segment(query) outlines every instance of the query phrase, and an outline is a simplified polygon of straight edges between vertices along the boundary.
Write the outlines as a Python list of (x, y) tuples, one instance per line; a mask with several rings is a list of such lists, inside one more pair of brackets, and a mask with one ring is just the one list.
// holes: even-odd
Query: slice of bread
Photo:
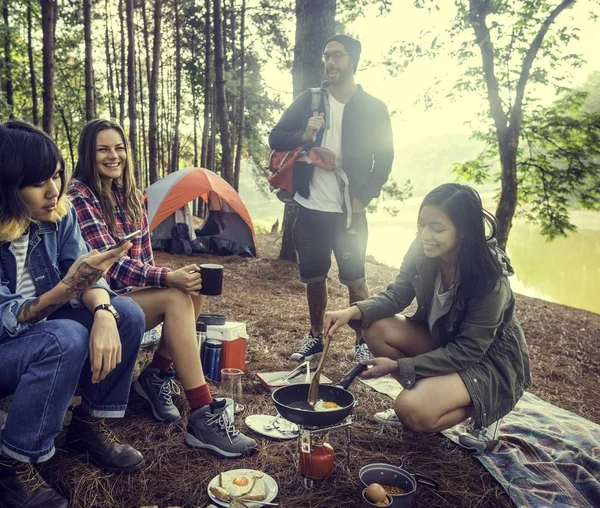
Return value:
[[(265, 499), (267, 495), (266, 492), (266, 488), (264, 480), (264, 473), (257, 471), (253, 471), (254, 478), (255, 476), (255, 481), (251, 491), (243, 496), (243, 500), (254, 500), (261, 501)], [(258, 474), (254, 474), (255, 473), (260, 473)]]
[(227, 501), (231, 498), (230, 497), (226, 489), (223, 488), (219, 486), (210, 486), (210, 490), (213, 495), (218, 498), (222, 500)]
[(234, 498), (230, 503), (229, 507), (232, 508), (249, 508), (249, 505), (248, 505), (243, 502), (239, 500)]

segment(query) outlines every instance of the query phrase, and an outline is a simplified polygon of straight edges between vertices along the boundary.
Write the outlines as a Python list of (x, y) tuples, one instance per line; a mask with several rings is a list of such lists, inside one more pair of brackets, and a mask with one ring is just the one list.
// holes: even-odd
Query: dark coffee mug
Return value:
[(202, 287), (199, 294), (206, 295), (216, 296), (222, 294), (223, 272), (223, 266), (218, 264), (200, 264), (200, 269), (202, 280)]

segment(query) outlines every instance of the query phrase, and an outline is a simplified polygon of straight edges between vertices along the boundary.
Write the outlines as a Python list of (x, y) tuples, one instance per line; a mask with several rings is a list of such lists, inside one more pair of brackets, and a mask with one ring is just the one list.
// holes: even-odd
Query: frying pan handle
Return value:
[(366, 370), (368, 366), (357, 363), (343, 378), (337, 386), (347, 390), (350, 385), (355, 378), (356, 377), (365, 370)]
[(413, 473), (413, 476), (418, 484), (425, 485), (433, 488), (434, 489), (439, 489), (439, 483), (432, 479), (417, 473)]

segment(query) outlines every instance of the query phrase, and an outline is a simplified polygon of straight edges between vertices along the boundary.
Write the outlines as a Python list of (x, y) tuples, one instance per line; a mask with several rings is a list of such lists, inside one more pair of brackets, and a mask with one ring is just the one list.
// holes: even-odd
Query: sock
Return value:
[(151, 368), (155, 368), (159, 370), (164, 373), (168, 372), (173, 363), (172, 360), (166, 358), (159, 354), (158, 349), (154, 355), (151, 364), (148, 366)]
[(185, 394), (187, 398), (190, 405), (192, 411), (203, 406), (211, 404), (213, 400), (210, 390), (206, 383), (198, 387), (189, 390), (185, 390)]

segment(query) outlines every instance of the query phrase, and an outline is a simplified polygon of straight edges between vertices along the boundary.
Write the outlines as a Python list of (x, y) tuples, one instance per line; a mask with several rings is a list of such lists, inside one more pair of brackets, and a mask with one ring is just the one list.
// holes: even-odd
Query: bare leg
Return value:
[(173, 362), (185, 390), (196, 388), (206, 383), (201, 365), (195, 327), (194, 306), (191, 298), (180, 291), (175, 289), (159, 289), (150, 288), (133, 292), (127, 295), (139, 304), (146, 316), (146, 331), (163, 321), (163, 332), (159, 346), (160, 355), (165, 349)]
[(451, 427), (463, 421), (472, 415), (473, 409), (472, 401), (464, 383), (456, 372), (445, 375), (421, 379), (415, 383), (414, 388), (402, 391), (394, 403), (394, 408), (401, 422), (407, 427), (416, 432), (438, 432)]
[[(366, 282), (365, 282), (358, 286), (348, 286), (349, 294), (349, 304), (351, 305), (356, 302), (366, 299), (370, 296), (368, 286)], [(356, 344), (360, 343), (362, 337), (362, 333), (360, 331), (356, 331)]]
[(206, 295), (198, 295), (196, 296), (191, 296), (192, 301), (194, 306), (195, 318), (197, 320), (199, 315), (202, 311), (206, 299)]
[(310, 317), (311, 325), (311, 332), (314, 337), (323, 332), (323, 324), (324, 316), (327, 305), (327, 301), (328, 297), (327, 292), (327, 283), (325, 279), (321, 282), (313, 283), (308, 283), (306, 286), (306, 290)]

